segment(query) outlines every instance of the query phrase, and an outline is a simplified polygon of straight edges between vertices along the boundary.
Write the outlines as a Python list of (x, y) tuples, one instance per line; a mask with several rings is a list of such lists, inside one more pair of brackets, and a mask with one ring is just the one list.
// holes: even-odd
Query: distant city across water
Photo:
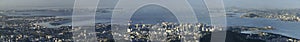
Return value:
[[(300, 22), (294, 22), (280, 21), (275, 19), (257, 18), (240, 18), (241, 15), (246, 13), (234, 13), (233, 17), (227, 17), (227, 22), (228, 26), (249, 26), (260, 27), (271, 26), (277, 29), (273, 30), (271, 30), (265, 31), (263, 32), (270, 32), (272, 33), (285, 35), (291, 37), (297, 38), (300, 39), (300, 31), (299, 33), (300, 27)], [(136, 13), (132, 16), (131, 21), (133, 21), (133, 23), (141, 23), (154, 24), (164, 22), (175, 22), (176, 24), (177, 20), (176, 18), (169, 10), (162, 7), (158, 7), (154, 6), (154, 7), (151, 6), (149, 7), (142, 8), (135, 12)], [(17, 12), (13, 14), (8, 13), (3, 15), (14, 16), (56, 16), (66, 18), (71, 18), (72, 14), (72, 12), (21, 12)], [(111, 13), (105, 13), (97, 12), (96, 17), (96, 23), (110, 23)], [(203, 11), (199, 12), (199, 9), (196, 13), (197, 18), (199, 23), (210, 24), (210, 18), (208, 13), (204, 13), (207, 11)], [(62, 25), (71, 25), (71, 22), (67, 23)]]
[[(299, 37), (300, 33), (299, 31), (300, 29), (300, 22), (293, 22), (281, 21), (273, 19), (259, 18), (240, 18), (239, 16), (244, 13), (238, 13), (233, 17), (227, 17), (228, 26), (249, 26), (260, 27), (271, 26), (275, 28), (275, 30), (268, 30), (263, 32), (269, 32), (277, 34), (281, 34), (287, 36), (300, 39), (300, 35)], [(100, 17), (98, 16), (110, 16), (110, 13), (106, 13), (102, 14), (98, 14), (96, 20), (97, 23), (108, 23), (110, 22), (110, 18), (106, 18)], [(139, 20), (134, 20), (140, 18), (144, 19), (143, 22), (144, 23), (152, 23), (154, 24), (159, 23), (161, 22), (157, 22), (161, 20), (161, 19), (157, 18), (159, 19), (154, 20), (153, 18), (150, 20), (146, 18), (143, 18), (143, 16), (138, 16), (140, 17), (134, 17), (136, 18), (131, 20), (133, 21), (141, 21)], [(203, 18), (204, 17), (206, 16), (203, 16), (202, 18), (198, 18), (198, 20), (200, 23), (204, 23), (208, 24), (210, 23), (209, 21), (209, 17)], [(70, 16), (66, 15), (68, 16), (64, 15), (60, 14), (61, 15), (50, 13), (48, 14), (52, 14), (54, 16), (59, 16), (67, 18), (70, 18)], [(70, 23), (62, 24), (65, 25), (71, 25), (71, 21)], [(168, 19), (163, 19), (165, 21), (171, 21)], [(9, 14), (12, 16), (15, 16), (11, 14)], [(155, 21), (157, 23), (154, 23)], [(208, 20), (203, 20), (206, 19)], [(34, 15), (33, 13), (32, 15)], [(140, 22), (136, 22), (138, 23)]]

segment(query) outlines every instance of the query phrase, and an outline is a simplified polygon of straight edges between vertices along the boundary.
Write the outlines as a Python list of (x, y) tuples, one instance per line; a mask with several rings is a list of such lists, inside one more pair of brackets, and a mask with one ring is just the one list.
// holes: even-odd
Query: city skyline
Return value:
[[(26, 9), (43, 8), (73, 8), (73, 7), (75, 0), (25, 0), (27, 1), (19, 0), (0, 0), (0, 7), (1, 5), (0, 9)], [(278, 0), (224, 0), (225, 9), (227, 7), (231, 7), (248, 8), (300, 8), (300, 1), (298, 0), (284, 0), (286, 1)], [(97, 8), (112, 8), (114, 7), (118, 0), (100, 0), (99, 3), (99, 7)], [(191, 5), (194, 8), (201, 7), (205, 7), (205, 5), (204, 5), (202, 0), (188, 0), (188, 1)]]
[(27, 1), (19, 0), (0, 0), (0, 42), (32, 42), (36, 41), (61, 42), (75, 41), (88, 42), (126, 42), (124, 41), (133, 42), (179, 42), (177, 41), (186, 42), (190, 41), (193, 42), (260, 42), (300, 42), (300, 32), (298, 32), (300, 27), (300, 6), (300, 0), (289, 0), (285, 1), (279, 0), (128, 0), (118, 0), (102, 0), (58, 0), (25, 0)]

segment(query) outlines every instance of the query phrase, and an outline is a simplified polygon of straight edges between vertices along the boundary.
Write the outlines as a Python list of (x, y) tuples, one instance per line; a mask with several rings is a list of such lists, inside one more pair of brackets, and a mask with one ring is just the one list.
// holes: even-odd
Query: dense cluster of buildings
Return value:
[(274, 34), (265, 32), (257, 32), (253, 34), (253, 33), (248, 34), (248, 33), (242, 35), (246, 35), (246, 39), (256, 39), (263, 40), (267, 42), (300, 42), (300, 40), (298, 39), (288, 37), (279, 35), (278, 34)]
[(53, 21), (59, 21), (64, 19), (62, 18), (57, 18), (53, 16), (3, 16), (2, 14), (1, 18), (1, 22), (0, 35), (0, 42), (28, 42), (33, 41), (50, 42), (55, 42), (68, 41), (72, 41), (72, 38), (69, 36), (73, 34), (68, 30), (71, 30), (71, 27), (69, 26), (64, 26), (57, 28), (48, 28), (34, 23), (50, 22)]
[[(67, 42), (74, 41), (73, 39), (74, 35), (73, 33), (75, 29), (70, 26), (62, 26), (55, 28), (51, 28), (37, 24), (35, 23), (51, 22), (62, 21), (67, 20), (69, 19), (62, 18), (58, 18), (54, 16), (8, 16), (0, 15), (0, 42)], [(211, 33), (220, 30), (221, 27), (213, 26), (201, 23), (192, 24), (188, 23), (183, 23), (161, 22), (163, 23), (153, 24), (131, 24), (125, 25), (129, 27), (125, 27), (127, 32), (123, 32), (126, 34), (121, 34), (119, 35), (126, 37), (121, 39), (124, 39), (129, 41), (138, 42), (156, 42), (160, 41), (171, 42), (179, 41), (188, 42), (196, 42), (201, 40), (199, 39), (206, 37), (207, 35), (211, 35)], [(300, 40), (298, 39), (293, 38), (284, 36), (278, 34), (274, 34), (265, 32), (256, 32), (254, 31), (265, 30), (271, 30), (275, 29), (270, 26), (268, 26), (260, 28), (256, 27), (236, 26), (229, 26), (226, 30), (230, 32), (239, 33), (237, 34), (241, 35), (247, 39), (254, 39), (261, 40), (269, 42), (275, 42), (279, 41), (286, 42), (300, 42)], [(97, 23), (95, 26), (96, 40), (100, 42), (114, 42), (115, 38), (113, 38), (113, 34), (117, 33), (111, 30), (112, 29), (111, 24), (105, 24)], [(284, 20), (293, 20), (300, 21), (299, 17), (291, 15), (278, 15), (275, 17), (281, 18)], [(255, 11), (251, 16), (255, 16), (259, 17), (263, 15), (258, 15), (256, 14), (265, 13), (269, 11), (262, 11), (258, 12), (257, 10), (252, 10)], [(276, 16), (270, 16), (266, 15), (265, 17), (273, 18)], [(66, 11), (64, 10), (55, 10), (58, 11)], [(244, 12), (252, 12), (250, 11), (241, 11)], [(0, 14), (4, 12), (0, 11)], [(244, 32), (246, 31), (252, 31), (250, 32)], [(35, 10), (38, 11), (43, 11), (41, 10)], [(295, 14), (299, 14), (297, 13), (292, 13)], [(204, 38), (207, 39), (211, 39), (209, 38)]]
[(299, 42), (300, 40), (300, 39), (293, 38), (285, 36), (279, 35), (281, 34), (276, 34), (265, 32), (261, 32), (261, 30), (273, 30), (275, 29), (270, 26), (268, 26), (261, 28), (252, 27), (242, 26), (231, 26), (230, 28), (229, 26), (229, 31), (235, 32), (238, 33), (247, 39), (251, 39), (260, 40), (268, 42)]
[[(196, 24), (181, 24), (166, 22), (162, 22), (164, 23), (156, 24), (133, 24), (129, 25), (129, 26), (128, 30), (127, 30), (130, 36), (128, 37), (132, 40), (130, 41), (171, 41), (169, 42), (176, 41), (198, 41), (200, 37), (209, 33), (213, 31), (215, 29), (212, 27), (208, 26), (205, 24), (200, 24), (202, 23)], [(161, 37), (163, 38), (160, 38)]]
[(70, 30), (71, 27), (67, 27), (53, 28), (10, 28), (6, 27), (4, 28), (0, 28), (0, 41), (3, 42), (33, 42), (37, 41), (44, 42), (57, 42), (61, 41), (59, 42), (64, 41), (72, 41), (72, 37), (71, 39), (72, 33), (70, 32), (71, 28)]

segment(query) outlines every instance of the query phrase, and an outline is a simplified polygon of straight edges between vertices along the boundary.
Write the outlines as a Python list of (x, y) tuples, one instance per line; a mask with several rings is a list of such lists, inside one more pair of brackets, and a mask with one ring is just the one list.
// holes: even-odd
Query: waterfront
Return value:
[(299, 33), (300, 27), (300, 22), (294, 22), (284, 21), (280, 21), (275, 19), (261, 18), (240, 18), (240, 15), (243, 15), (243, 13), (238, 13), (240, 14), (236, 14), (236, 17), (229, 17), (227, 18), (228, 22), (228, 26), (251, 26), (260, 27), (267, 26), (271, 26), (277, 29), (275, 30), (268, 30), (263, 32), (270, 32), (272, 33), (285, 35), (290, 37), (294, 37), (300, 39), (300, 36), (297, 35), (300, 35), (300, 31)]
[[(240, 16), (245, 14), (247, 13), (233, 13), (232, 16), (228, 17), (227, 18), (228, 26), (243, 26), (260, 27), (271, 26), (275, 28), (274, 30), (261, 30), (264, 32), (268, 32), (276, 34), (284, 35), (290, 37), (299, 39), (300, 37), (297, 35), (300, 35), (300, 32), (296, 32), (299, 30), (300, 26), (296, 26), (299, 25), (300, 25), (300, 22), (294, 22), (284, 21), (280, 21), (276, 19), (262, 18), (241, 18)], [(99, 23), (109, 24), (110, 18), (111, 13), (104, 13), (98, 12), (96, 18), (97, 16), (96, 20), (98, 24)], [(144, 15), (142, 16), (137, 17), (133, 17), (136, 18), (131, 21), (141, 21), (139, 20), (134, 20), (137, 19), (143, 19), (144, 23), (151, 22), (154, 24), (157, 24), (152, 22), (155, 21), (162, 20), (160, 19), (150, 19), (143, 17), (144, 16), (152, 16), (154, 15)], [(48, 13), (48, 15), (50, 14), (50, 16), (57, 16), (61, 18), (71, 19), (71, 15), (69, 14), (52, 14)], [(203, 17), (198, 19), (200, 23), (209, 24), (209, 20), (205, 20), (205, 19), (209, 19), (209, 17), (207, 16), (200, 16), (198, 17)], [(48, 24), (50, 23), (48, 22), (44, 22), (46, 23), (40, 23), (44, 25), (46, 24), (46, 26), (46, 27), (51, 28), (53, 28), (63, 26), (67, 26), (71, 25), (71, 22), (62, 24), (62, 25), (57, 26), (53, 27), (50, 27), (53, 25), (47, 25)], [(21, 16), (25, 14), (22, 14), (7, 14), (5, 15), (14, 16)], [(26, 14), (28, 16), (41, 16), (39, 15), (34, 15)], [(169, 20), (170, 18), (166, 19), (162, 19), (166, 21), (171, 21)], [(140, 13), (138, 14), (144, 14), (142, 13), (144, 12)], [(169, 17), (173, 17), (171, 16), (166, 16)], [(31, 14), (36, 14), (34, 13), (33, 13)]]

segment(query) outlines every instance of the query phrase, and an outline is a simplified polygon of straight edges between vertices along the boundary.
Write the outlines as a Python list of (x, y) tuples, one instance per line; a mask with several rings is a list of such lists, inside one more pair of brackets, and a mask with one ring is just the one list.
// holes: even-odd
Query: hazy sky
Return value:
[[(41, 8), (72, 8), (75, 0), (0, 0), (0, 9), (20, 9)], [(300, 0), (224, 0), (224, 1), (226, 7), (230, 7), (235, 6), (235, 7), (252, 8), (300, 8)], [(101, 6), (102, 7), (114, 7), (114, 6), (117, 2), (119, 0), (100, 0), (99, 6), (100, 4)], [(200, 7), (204, 5), (199, 5), (203, 2), (200, 0), (188, 0), (192, 5), (192, 7)]]
[(247, 8), (300, 8), (300, 0), (224, 0), (225, 6), (229, 7), (230, 6), (242, 7)]
[(73, 4), (74, 0), (0, 0), (0, 8), (3, 9), (3, 8), (6, 9), (17, 9), (21, 8), (19, 9), (28, 8), (52, 8), (59, 7), (57, 8), (66, 7), (73, 7)]

